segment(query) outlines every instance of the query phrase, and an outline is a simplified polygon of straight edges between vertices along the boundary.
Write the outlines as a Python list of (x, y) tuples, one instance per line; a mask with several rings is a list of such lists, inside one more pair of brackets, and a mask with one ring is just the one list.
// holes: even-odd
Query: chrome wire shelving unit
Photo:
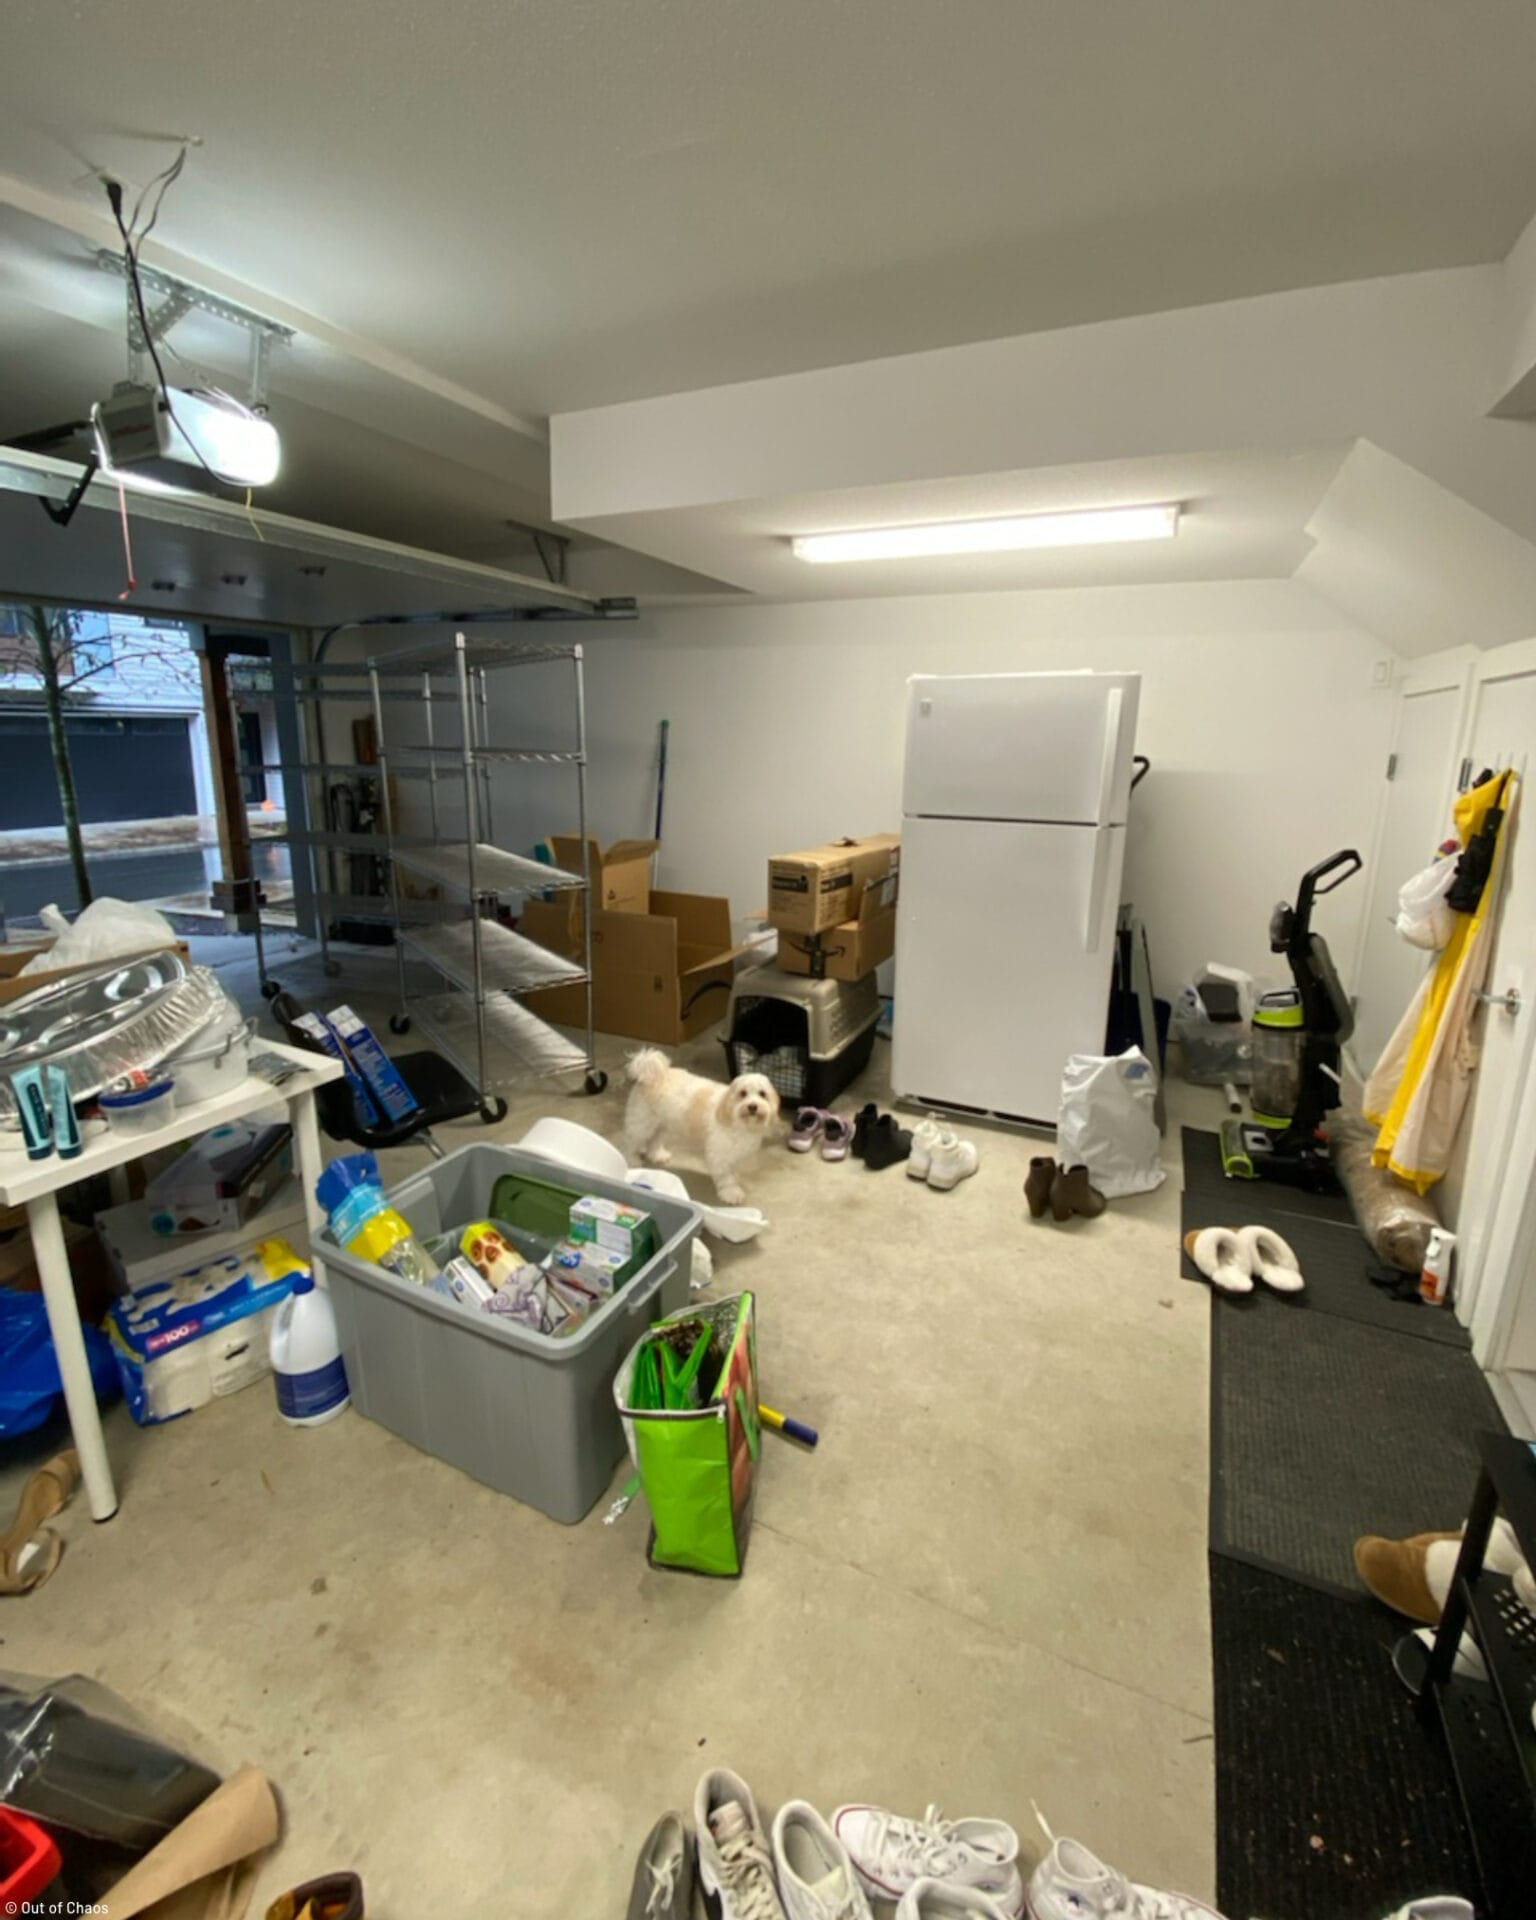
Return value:
[[(279, 831), (261, 833), (262, 843), (287, 845), (291, 867), (301, 868), (314, 909), (321, 970), (332, 979), (341, 973), (341, 964), (331, 952), (333, 920), (346, 919), (393, 929), (395, 918), (385, 867), (389, 845), (382, 827), (383, 768), (377, 763), (330, 758), (327, 752), (320, 710), (325, 703), (345, 700), (377, 711), (368, 664), (267, 660), (235, 667), (230, 678), (231, 694), (254, 693), (294, 708), (309, 757), (299, 761), (263, 762), (252, 771), (281, 774), (285, 783), (302, 778), (306, 796), (302, 822), (294, 823), (291, 793), (288, 799), (288, 822)], [(330, 821), (337, 783), (378, 782), (379, 831), (318, 824)], [(281, 984), (268, 968), (265, 936), (280, 930), (258, 907), (253, 926), (262, 995), (275, 999)], [(380, 702), (418, 704), (432, 693), (417, 673), (408, 678), (392, 676), (379, 693)], [(442, 918), (430, 902), (422, 902), (423, 916)]]
[[(586, 780), (587, 750), (582, 646), (578, 643), (462, 631), (377, 656), (370, 662), (398, 972), (399, 1009), (389, 1023), (396, 1034), (417, 1026), (476, 1084), (487, 1121), (503, 1117), (507, 1106), (496, 1089), (521, 1080), (581, 1073), (587, 1093), (601, 1092), (608, 1080), (596, 1063), (593, 1015), (591, 915), (583, 910), (579, 959), (556, 954), (503, 925), (495, 913), (502, 897), (590, 889)], [(496, 845), (490, 767), (507, 761), (574, 770), (583, 871), (568, 872)], [(569, 667), (572, 745), (555, 748), (505, 745), (491, 739), (487, 675), (507, 669), (560, 662)], [(549, 987), (585, 986), (584, 1048), (522, 1005), (519, 996)], [(417, 676), (415, 701), (425, 709), (424, 738), (405, 742), (391, 726), (389, 693), (407, 673)], [(459, 911), (430, 926), (409, 924), (419, 902), (402, 889), (407, 876), (435, 885), (459, 902)], [(427, 781), (425, 833), (399, 827), (391, 783), (400, 776)], [(450, 990), (412, 997), (405, 968), (408, 957), (427, 963)], [(457, 723), (451, 731), (436, 718), (451, 706)]]

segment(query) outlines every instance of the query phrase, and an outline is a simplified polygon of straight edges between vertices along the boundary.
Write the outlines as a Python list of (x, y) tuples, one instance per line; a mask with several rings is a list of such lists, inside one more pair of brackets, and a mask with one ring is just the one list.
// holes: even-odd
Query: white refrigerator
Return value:
[(1138, 674), (1085, 672), (913, 677), (909, 680), (892, 1064), (893, 1092), (918, 1103), (964, 1107), (1055, 1126), (1063, 1064), (1071, 1052), (1103, 1052), (1141, 680)]

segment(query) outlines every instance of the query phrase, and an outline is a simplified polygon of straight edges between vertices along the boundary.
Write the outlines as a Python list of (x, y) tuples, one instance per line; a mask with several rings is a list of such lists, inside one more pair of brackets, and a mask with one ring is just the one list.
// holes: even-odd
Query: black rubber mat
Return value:
[(1376, 1920), (1420, 1893), (1458, 1893), (1481, 1907), (1481, 1892), (1450, 1769), (1436, 1738), (1423, 1727), (1391, 1668), (1391, 1647), (1406, 1627), (1372, 1602), (1338, 1599), (1212, 1554), (1211, 1587), (1215, 1714), (1218, 1906), (1235, 1920), (1255, 1915), (1288, 1920)]
[(1255, 1222), (1244, 1192), (1213, 1195), (1184, 1193), (1181, 1225), (1181, 1270), (1185, 1278), (1207, 1285), (1182, 1246), (1189, 1231), (1214, 1226), (1268, 1225), (1284, 1239), (1296, 1255), (1308, 1285), (1300, 1295), (1280, 1295), (1259, 1281), (1252, 1294), (1235, 1296), (1212, 1291), (1220, 1312), (1279, 1312), (1324, 1313), (1462, 1349), (1470, 1348), (1470, 1337), (1449, 1309), (1421, 1306), (1415, 1292), (1406, 1299), (1373, 1285), (1368, 1275), (1379, 1268), (1360, 1230), (1340, 1223), (1305, 1219), (1299, 1216)]
[(1359, 1593), (1351, 1548), (1364, 1532), (1399, 1536), (1460, 1525), (1477, 1477), (1475, 1435), (1482, 1430), (1505, 1431), (1496, 1404), (1471, 1353), (1327, 1313), (1232, 1309), (1224, 1299), (1212, 1315), (1211, 1484), (1210, 1543), (1214, 1550), (1347, 1595)]
[(1240, 1192), (1248, 1209), (1247, 1220), (1268, 1225), (1282, 1218), (1297, 1217), (1354, 1223), (1354, 1214), (1346, 1194), (1318, 1195), (1274, 1181), (1240, 1181), (1228, 1179), (1223, 1172), (1218, 1134), (1186, 1126), (1181, 1129), (1185, 1192), (1224, 1193)]

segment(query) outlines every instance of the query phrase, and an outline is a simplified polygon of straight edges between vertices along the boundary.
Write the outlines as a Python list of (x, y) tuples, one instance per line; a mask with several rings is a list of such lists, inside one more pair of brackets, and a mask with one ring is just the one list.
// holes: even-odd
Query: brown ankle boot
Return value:
[(1060, 1223), (1075, 1214), (1092, 1219), (1103, 1213), (1106, 1205), (1104, 1195), (1090, 1185), (1087, 1167), (1081, 1165), (1070, 1168), (1058, 1168), (1050, 1190), (1050, 1204), (1053, 1217)]
[(1024, 1184), (1024, 1191), (1032, 1217), (1036, 1219), (1044, 1218), (1057, 1172), (1056, 1163), (1052, 1157), (1044, 1156), (1031, 1158), (1027, 1179)]

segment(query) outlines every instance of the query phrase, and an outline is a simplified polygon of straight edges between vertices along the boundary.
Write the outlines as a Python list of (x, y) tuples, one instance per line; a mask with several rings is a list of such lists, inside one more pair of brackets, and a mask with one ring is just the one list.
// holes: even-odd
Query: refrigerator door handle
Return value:
[(1101, 827), (1094, 829), (1082, 948), (1087, 955), (1098, 951), (1100, 922), (1102, 918), (1102, 901), (1111, 828)]
[(1096, 823), (1101, 828), (1110, 823), (1123, 717), (1123, 688), (1116, 686), (1108, 689), (1103, 741)]

